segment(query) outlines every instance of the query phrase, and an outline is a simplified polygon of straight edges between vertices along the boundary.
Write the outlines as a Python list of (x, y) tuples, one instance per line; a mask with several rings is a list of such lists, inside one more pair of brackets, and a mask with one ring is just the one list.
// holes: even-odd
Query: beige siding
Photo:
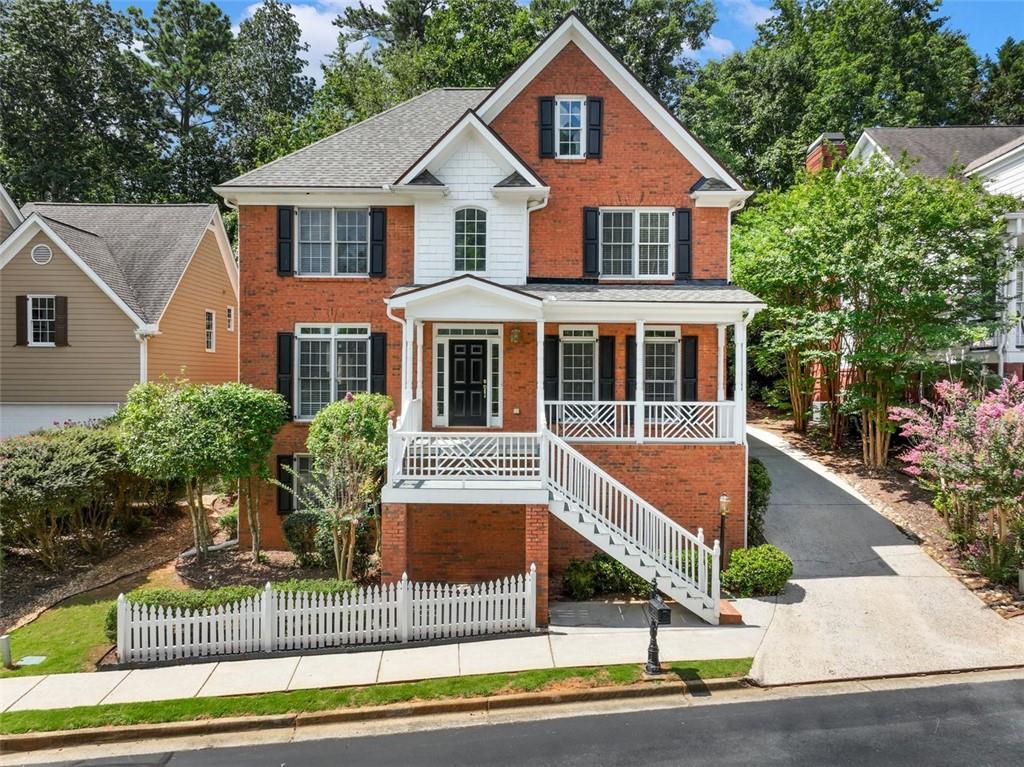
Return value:
[(11, 225), (6, 216), (0, 213), (0, 242), (6, 239), (13, 230)]
[[(159, 334), (148, 341), (148, 378), (155, 381), (166, 375), (170, 380), (185, 375), (190, 381), (215, 383), (238, 380), (238, 305), (214, 233), (207, 231), (159, 322)], [(215, 352), (205, 351), (205, 310), (214, 310), (216, 323)], [(235, 329), (228, 332), (226, 324), (226, 309), (233, 306), (235, 317)]]
[[(121, 402), (129, 388), (139, 379), (139, 345), (134, 336), (135, 325), (89, 277), (40, 232), (0, 271), (0, 401), (11, 403), (104, 403)], [(51, 294), (68, 296), (68, 346), (59, 348), (16, 346), (16, 296), (31, 294)], [(53, 254), (51, 261), (43, 266), (32, 263), (30, 256), (31, 248), (40, 243), (50, 244)]]

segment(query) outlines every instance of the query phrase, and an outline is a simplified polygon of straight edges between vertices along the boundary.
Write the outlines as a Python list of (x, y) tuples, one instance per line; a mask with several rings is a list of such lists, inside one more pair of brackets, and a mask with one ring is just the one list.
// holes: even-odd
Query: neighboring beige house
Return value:
[(122, 403), (129, 388), (138, 382), (181, 377), (197, 382), (235, 381), (238, 377), (238, 272), (217, 207), (206, 204), (149, 205), (30, 203), (19, 210), (0, 185), (0, 436), (6, 437), (69, 420), (78, 421), (108, 416)]

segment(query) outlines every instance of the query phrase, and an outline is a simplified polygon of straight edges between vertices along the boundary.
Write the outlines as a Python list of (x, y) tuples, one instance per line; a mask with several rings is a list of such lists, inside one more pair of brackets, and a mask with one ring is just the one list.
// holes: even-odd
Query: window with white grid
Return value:
[(644, 398), (648, 401), (677, 401), (679, 366), (679, 340), (677, 331), (666, 329), (645, 330), (644, 367)]
[(298, 266), (300, 274), (331, 274), (331, 223), (332, 211), (328, 207), (319, 209), (300, 209), (298, 213)]
[(584, 156), (584, 132), (583, 125), (585, 109), (585, 99), (581, 97), (558, 97), (556, 101), (557, 108), (558, 134), (557, 157), (562, 158), (580, 158)]
[(369, 386), (368, 342), (363, 340), (338, 339), (337, 344), (337, 369), (338, 393), (340, 397), (350, 393), (368, 392)]
[(666, 278), (672, 276), (672, 260), (673, 248), (671, 235), (674, 213), (669, 210), (645, 209), (612, 209), (601, 210), (601, 277), (643, 278), (648, 277)]
[(632, 276), (633, 254), (633, 211), (603, 211), (601, 217), (601, 276)]
[(347, 395), (370, 391), (370, 327), (363, 325), (304, 325), (297, 328), (297, 409), (299, 418), (311, 418), (326, 405)]
[(211, 310), (206, 310), (204, 319), (205, 327), (205, 350), (208, 352), (215, 352), (215, 338), (216, 328), (215, 313)]
[(564, 400), (583, 401), (592, 401), (596, 399), (596, 331), (589, 328), (562, 328), (560, 334), (560, 383), (561, 389), (560, 398)]
[(311, 276), (360, 276), (368, 274), (369, 233), (369, 208), (299, 208), (297, 214), (297, 274)]
[(337, 209), (335, 213), (336, 251), (336, 275), (351, 275), (366, 274), (368, 270), (368, 228), (369, 218), (367, 209)]
[(51, 346), (56, 344), (56, 296), (28, 296), (29, 319), (30, 323), (28, 345)]
[(669, 225), (670, 214), (666, 212), (657, 212), (639, 211), (638, 246), (638, 275), (643, 276), (664, 276), (669, 274)]
[(455, 271), (459, 272), (486, 271), (487, 212), (477, 208), (465, 208), (455, 211), (455, 245), (454, 249)]
[(295, 454), (293, 458), (293, 468), (292, 485), (295, 510), (309, 509), (314, 498), (309, 498), (306, 489), (312, 480), (313, 468), (313, 461), (312, 456), (305, 454)]

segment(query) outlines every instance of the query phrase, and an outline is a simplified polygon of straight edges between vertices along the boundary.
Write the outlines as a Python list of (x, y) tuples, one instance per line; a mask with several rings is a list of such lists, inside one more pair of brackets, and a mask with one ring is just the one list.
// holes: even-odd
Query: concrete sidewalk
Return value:
[[(541, 669), (645, 662), (648, 639), (640, 604), (606, 602), (602, 603), (553, 603), (550, 633), (516, 638), (496, 638), (429, 646), (410, 646), (339, 653), (197, 663), (134, 670), (0, 678), (0, 711), (16, 711), (117, 703), (124, 703), (361, 685)], [(746, 625), (709, 627), (675, 607), (672, 626), (658, 632), (662, 660), (675, 661), (754, 657), (772, 613), (761, 603), (740, 601)]]

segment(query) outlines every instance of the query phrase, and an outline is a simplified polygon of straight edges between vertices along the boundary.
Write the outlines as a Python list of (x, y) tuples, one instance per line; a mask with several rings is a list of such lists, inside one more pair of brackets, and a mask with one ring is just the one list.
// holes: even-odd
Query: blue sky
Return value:
[[(948, 25), (966, 33), (970, 43), (980, 54), (992, 55), (1007, 36), (1024, 37), (1024, 0), (945, 0), (941, 12), (949, 18)], [(697, 52), (697, 59), (717, 58), (750, 45), (756, 36), (755, 25), (770, 15), (770, 0), (715, 0), (719, 16), (706, 47)], [(309, 44), (310, 73), (319, 79), (319, 61), (334, 49), (337, 29), (330, 23), (345, 6), (354, 4), (354, 0), (291, 0), (293, 11), (301, 24), (305, 41)], [(236, 24), (252, 12), (258, 3), (253, 0), (219, 0), (218, 4)], [(157, 0), (111, 0), (116, 9), (136, 5), (149, 12)]]

